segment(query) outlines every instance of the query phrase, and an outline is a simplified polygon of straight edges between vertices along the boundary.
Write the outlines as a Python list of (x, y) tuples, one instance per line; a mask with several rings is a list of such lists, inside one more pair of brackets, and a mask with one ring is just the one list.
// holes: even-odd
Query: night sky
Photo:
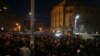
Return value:
[(30, 1), (28, 0), (2, 0), (8, 4), (10, 12), (17, 12), (18, 14), (22, 14), (23, 12), (27, 15), (30, 11)]

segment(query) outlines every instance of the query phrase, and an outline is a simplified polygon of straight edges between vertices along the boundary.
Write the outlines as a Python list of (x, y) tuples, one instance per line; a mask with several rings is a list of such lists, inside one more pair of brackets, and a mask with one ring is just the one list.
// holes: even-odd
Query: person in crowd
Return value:
[(24, 42), (23, 45), (20, 49), (19, 52), (20, 56), (31, 56), (30, 51), (30, 50), (26, 45)]

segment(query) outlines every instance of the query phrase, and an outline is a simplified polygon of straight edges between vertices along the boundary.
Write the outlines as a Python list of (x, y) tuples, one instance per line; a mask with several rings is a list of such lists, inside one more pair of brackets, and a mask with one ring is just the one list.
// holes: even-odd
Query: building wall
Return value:
[[(72, 24), (73, 20), (72, 20), (74, 12), (74, 6), (66, 7), (64, 7), (65, 2), (64, 4), (64, 2), (59, 4), (55, 6), (54, 6), (51, 12), (51, 26), (52, 30), (56, 30), (54, 31), (58, 30), (65, 31), (65, 33), (68, 31), (72, 31)], [(64, 12), (64, 10), (65, 10), (65, 11)]]
[[(77, 30), (81, 32), (87, 32), (85, 31), (89, 32), (93, 32), (100, 31), (99, 29), (100, 27), (95, 26), (97, 25), (100, 26), (99, 22), (100, 20), (99, 21), (100, 15), (100, 8), (96, 7), (94, 7), (83, 5), (73, 5), (75, 4), (68, 6), (67, 5), (64, 9), (64, 3), (59, 3), (58, 5), (54, 6), (51, 12), (51, 25), (52, 31), (54, 29), (55, 30), (59, 30), (57, 29), (63, 30), (63, 28), (65, 32), (70, 31), (72, 31), (74, 27), (75, 23), (75, 19), (76, 15), (79, 15), (80, 16), (78, 20), (77, 19), (77, 23), (76, 27), (77, 25)], [(83, 27), (84, 24), (84, 29)], [(65, 12), (64, 10), (65, 8)], [(64, 16), (65, 14), (65, 18)]]
[(72, 26), (74, 14), (75, 9), (74, 11), (74, 6), (69, 6), (71, 7), (66, 7), (65, 20), (65, 26), (67, 30), (67, 31), (71, 31), (71, 30), (73, 26)]
[(62, 28), (63, 24), (63, 6), (61, 5), (57, 5), (59, 6), (54, 7), (51, 13), (51, 28), (56, 30), (60, 28)]

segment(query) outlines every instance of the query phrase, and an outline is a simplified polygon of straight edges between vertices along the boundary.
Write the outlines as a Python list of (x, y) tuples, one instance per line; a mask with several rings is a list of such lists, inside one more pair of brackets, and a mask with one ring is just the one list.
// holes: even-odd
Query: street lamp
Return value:
[(4, 6), (3, 9), (7, 10), (6, 9), (8, 8)]
[(30, 13), (29, 11), (29, 15), (32, 15), (31, 11)]
[(76, 25), (77, 27), (77, 21), (80, 17), (80, 15), (76, 15), (75, 20), (75, 27), (74, 31), (76, 32), (73, 33), (76, 33), (77, 29)]
[(4, 30), (3, 26), (2, 28), (1, 26), (1, 30)]
[(20, 25), (18, 24), (20, 23), (16, 23), (16, 26)]
[(1, 13), (2, 11), (7, 9), (8, 8), (4, 6), (2, 10), (1, 8), (0, 11)]
[(79, 19), (80, 16), (78, 15), (76, 15), (75, 19)]

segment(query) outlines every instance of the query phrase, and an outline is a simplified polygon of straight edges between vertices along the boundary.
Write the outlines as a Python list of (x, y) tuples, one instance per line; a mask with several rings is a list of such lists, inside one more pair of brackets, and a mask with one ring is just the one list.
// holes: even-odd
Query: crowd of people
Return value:
[(30, 56), (30, 36), (25, 34), (24, 36), (24, 34), (20, 34), (13, 32), (0, 32), (0, 56)]
[(34, 40), (34, 46), (35, 46), (34, 50), (31, 51), (30, 44), (30, 35), (24, 34), (11, 33), (7, 32), (9, 33), (2, 32), (4, 33), (0, 33), (0, 56), (100, 56), (100, 40), (96, 39), (89, 39), (85, 40), (80, 38), (80, 36), (73, 37), (71, 36), (62, 36), (58, 37), (44, 34), (45, 35), (35, 35)]
[(89, 39), (85, 40), (80, 38), (79, 36), (75, 37), (67, 37), (69, 36), (63, 37), (55, 37), (43, 35), (38, 36), (37, 34), (35, 37), (35, 56), (100, 56), (100, 40), (94, 39)]

